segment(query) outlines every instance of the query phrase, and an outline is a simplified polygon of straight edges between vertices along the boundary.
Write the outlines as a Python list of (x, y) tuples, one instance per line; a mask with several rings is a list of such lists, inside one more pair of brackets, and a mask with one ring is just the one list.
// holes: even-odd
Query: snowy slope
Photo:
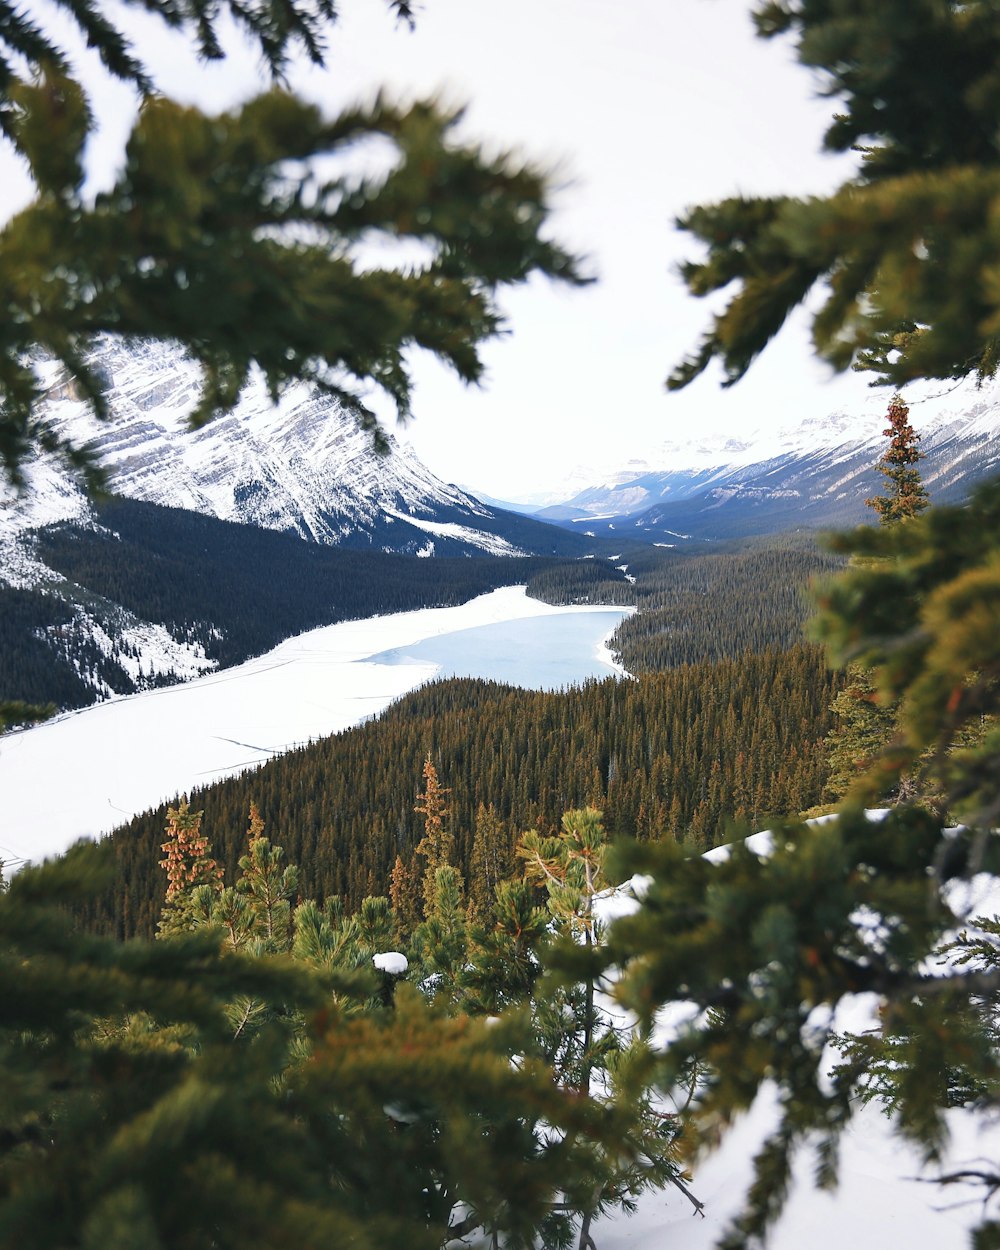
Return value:
[[(437, 540), (427, 538), (428, 526), (460, 526), (460, 550), (512, 555), (567, 547), (558, 531), (485, 505), (432, 474), (409, 447), (388, 436), (392, 454), (379, 455), (352, 415), (301, 382), (290, 386), (274, 405), (259, 374), (252, 377), (234, 411), (195, 431), (186, 422), (200, 394), (200, 369), (172, 344), (106, 339), (100, 345), (93, 360), (106, 385), (113, 420), (100, 424), (56, 364), (41, 361), (38, 367), (49, 390), (40, 414), (73, 443), (93, 446), (108, 474), (111, 491), (127, 497), (295, 534), (323, 544), (370, 545), (377, 549), (429, 554), (442, 548), (459, 555), (453, 535), (441, 530)], [(86, 505), (68, 477), (49, 461), (29, 464), (31, 507), (0, 490), (0, 541), (30, 525), (84, 515)]]
[[(858, 1106), (841, 1142), (839, 1184), (833, 1191), (819, 1191), (813, 1183), (814, 1160), (807, 1149), (796, 1156), (788, 1201), (767, 1242), (768, 1250), (896, 1250), (968, 1250), (971, 1229), (984, 1218), (984, 1187), (973, 1183), (934, 1184), (936, 1176), (968, 1169), (972, 1173), (1000, 1151), (1000, 1125), (980, 1110), (952, 1109), (945, 1114), (950, 1138), (939, 1166), (925, 1166), (917, 1150), (893, 1134), (891, 1123), (877, 1102)], [(753, 1158), (776, 1123), (778, 1112), (776, 1090), (765, 1088), (747, 1114), (735, 1122), (716, 1149), (694, 1165), (692, 1191), (705, 1204), (704, 1217), (693, 1214), (689, 1201), (674, 1188), (640, 1197), (636, 1213), (629, 1217), (616, 1215), (595, 1224), (593, 1232), (599, 1250), (712, 1250), (743, 1205), (743, 1198), (753, 1180)], [(956, 916), (956, 928), (973, 929), (976, 917), (1000, 914), (1000, 881), (981, 873), (969, 882), (954, 882), (946, 897)], [(843, 999), (832, 1024), (835, 1032), (860, 1032), (879, 1026), (877, 994), (863, 994)], [(641, 878), (600, 895), (596, 910), (605, 923), (634, 910), (644, 890)], [(772, 835), (765, 831), (746, 840), (757, 854), (768, 855)], [(664, 1045), (671, 1031), (669, 1010), (653, 1036)], [(717, 861), (730, 854), (725, 845), (707, 853), (706, 859)], [(995, 1203), (989, 1203), (989, 1214), (996, 1215)]]
[[(435, 676), (438, 666), (430, 662), (391, 663), (383, 653), (442, 635), (454, 636), (456, 653), (461, 647), (463, 632), (485, 625), (536, 617), (574, 616), (594, 611), (589, 605), (557, 607), (527, 597), (523, 587), (505, 587), (456, 607), (424, 609), (325, 626), (289, 639), (264, 656), (189, 683), (112, 700), (0, 738), (0, 859), (9, 863), (61, 852), (80, 836), (100, 836), (177, 793), (241, 772), (309, 741), (349, 728), (377, 714), (396, 698)], [(605, 643), (595, 638), (594, 657), (608, 673), (619, 672)], [(609, 635), (624, 611), (616, 608), (609, 622), (594, 627)], [(44, 783), (57, 770), (59, 785)]]
[[(194, 431), (187, 421), (201, 391), (200, 369), (173, 345), (106, 339), (100, 342), (91, 362), (106, 391), (112, 418), (99, 423), (56, 361), (37, 361), (35, 366), (47, 394), (38, 414), (73, 445), (89, 444), (108, 475), (110, 491), (129, 499), (283, 533), (293, 539), (354, 550), (436, 556), (583, 555), (594, 548), (588, 539), (487, 505), (433, 475), (410, 448), (389, 437), (391, 453), (380, 456), (352, 416), (302, 383), (290, 386), (275, 405), (258, 375), (250, 381), (234, 411)], [(59, 533), (101, 530), (98, 517), (61, 461), (38, 454), (25, 465), (27, 489), (18, 495), (0, 479), (0, 607), (19, 624), (9, 657), (46, 646), (69, 676), (37, 699), (71, 706), (98, 697), (188, 678), (216, 666), (165, 614), (143, 621), (125, 606), (131, 602), (120, 578), (90, 576), (79, 586), (45, 563), (37, 535), (46, 527), (63, 527)], [(204, 553), (230, 548), (219, 526), (204, 535)], [(189, 621), (222, 637), (208, 609), (197, 606)], [(141, 560), (133, 552), (132, 567), (163, 568), (148, 543)], [(426, 584), (434, 585), (434, 571), (428, 566)], [(297, 627), (314, 624), (315, 614)]]

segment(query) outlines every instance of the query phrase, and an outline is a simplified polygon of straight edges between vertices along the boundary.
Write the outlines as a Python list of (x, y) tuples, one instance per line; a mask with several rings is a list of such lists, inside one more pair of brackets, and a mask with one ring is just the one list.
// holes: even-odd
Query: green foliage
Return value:
[(679, 552), (630, 556), (629, 568), (637, 580), (627, 601), (635, 604), (638, 610), (620, 624), (611, 642), (629, 673), (647, 673), (705, 660), (736, 660), (748, 651), (758, 652), (770, 647), (792, 648), (800, 641), (811, 604), (806, 590), (811, 578), (839, 566), (840, 560), (816, 549), (813, 541), (769, 541), (765, 547), (752, 542), (707, 555)]
[(590, 807), (564, 812), (559, 834), (546, 838), (531, 830), (522, 837), (516, 853), (525, 862), (525, 880), (545, 887), (555, 940), (541, 955), (553, 972), (541, 980), (531, 1002), (537, 1043), (562, 1085), (588, 1096), (593, 1092), (610, 1107), (627, 1108), (630, 1116), (627, 1134), (603, 1160), (608, 1174), (603, 1184), (576, 1201), (581, 1223), (579, 1241), (581, 1250), (592, 1244), (590, 1230), (593, 1219), (617, 1205), (631, 1210), (635, 1197), (644, 1190), (678, 1182), (686, 1190), (677, 1160), (677, 1122), (655, 1103), (649, 1092), (650, 1049), (624, 1021), (616, 1018), (598, 998), (605, 988), (597, 952), (604, 939), (594, 904), (607, 883), (604, 874), (606, 840), (600, 812)]
[(507, 879), (497, 884), (489, 911), (490, 919), (474, 921), (469, 927), (468, 962), (462, 978), (465, 1005), (471, 1014), (495, 1015), (508, 1008), (522, 1004), (530, 999), (541, 970), (538, 951), (546, 937), (551, 914), (538, 904), (535, 891), (526, 881)]
[(427, 983), (437, 1001), (456, 1002), (459, 998), (459, 985), (466, 966), (467, 944), (466, 908), (461, 878), (455, 868), (444, 863), (435, 870), (431, 897), (425, 904), (425, 918), (415, 929), (411, 942), (412, 961), (418, 970), (419, 977)]
[(1000, 485), (993, 483), (981, 488), (965, 508), (934, 508), (902, 525), (860, 530), (842, 537), (838, 545), (864, 559), (822, 592), (815, 632), (829, 644), (835, 662), (854, 658), (874, 670), (883, 699), (900, 701), (900, 746), (875, 764), (884, 777), (914, 766), (925, 751), (931, 754), (920, 770), (933, 775), (953, 809), (977, 825), (990, 826), (1000, 808), (990, 773), (996, 768), (998, 746), (993, 725), (998, 710), (997, 679), (1000, 674), (995, 603), (999, 592), (996, 551), (1000, 542)]
[[(547, 1223), (557, 1194), (595, 1187), (601, 1176), (598, 1152), (622, 1133), (623, 1117), (595, 1101), (564, 1094), (532, 1051), (524, 1021), (512, 1018), (491, 1026), (461, 1014), (446, 1019), (411, 987), (399, 987), (392, 1010), (361, 994), (358, 979), (347, 970), (277, 955), (254, 957), (229, 949), (221, 932), (210, 925), (165, 942), (123, 944), (75, 932), (66, 904), (101, 883), (111, 865), (107, 849), (89, 844), (76, 847), (64, 860), (21, 871), (0, 898), (0, 1059), (0, 1242), (33, 1250), (106, 1247), (383, 1246), (389, 1241), (429, 1250), (483, 1224), (512, 1246), (527, 1247)], [(356, 920), (358, 938), (369, 941), (389, 916), (383, 900)]]
[[(996, 570), (1000, 485), (985, 486), (964, 508), (932, 508), (901, 523), (857, 530), (837, 544), (856, 561), (821, 590), (817, 632), (829, 643), (834, 663), (856, 663), (855, 687), (868, 676), (887, 715), (898, 705), (899, 741), (875, 755), (836, 818), (815, 827), (777, 826), (771, 853), (763, 858), (737, 843), (724, 860), (691, 859), (667, 842), (634, 849), (619, 860), (619, 871), (646, 871), (653, 879), (639, 914), (614, 926), (610, 954), (628, 967), (621, 983), (622, 998), (648, 1021), (664, 1002), (693, 1002), (692, 1024), (667, 1051), (662, 1079), (668, 1083), (693, 1063), (703, 1075), (689, 1109), (693, 1138), (710, 1143), (770, 1080), (778, 1086), (780, 1120), (756, 1160), (756, 1178), (744, 1210), (721, 1244), (734, 1249), (764, 1235), (782, 1209), (795, 1151), (809, 1139), (819, 1143), (819, 1183), (836, 1181), (837, 1143), (858, 1098), (882, 1102), (897, 1128), (932, 1162), (941, 1159), (947, 1107), (991, 1105), (998, 1091), (996, 923), (969, 916), (967, 931), (954, 941), (953, 879), (1000, 868), (995, 824), (998, 811)], [(939, 797), (919, 808), (900, 803), (876, 826), (854, 805), (894, 787), (906, 772)], [(834, 1033), (836, 1007), (846, 997), (868, 992), (878, 996), (879, 1028), (857, 1038)], [(945, 809), (963, 815), (970, 828), (959, 833), (943, 828)], [(995, 1189), (993, 1168), (965, 1177)], [(842, 1058), (830, 1073), (826, 1044), (839, 1045)]]
[(240, 864), (243, 874), (236, 883), (236, 889), (246, 900), (254, 928), (260, 932), (262, 941), (273, 951), (288, 949), (291, 939), (291, 922), (290, 899), (296, 894), (298, 881), (297, 869), (293, 866), (281, 866), (284, 855), (282, 848), (272, 846), (267, 838), (256, 838), (251, 842), (249, 854), (241, 857)]
[[(74, 385), (100, 417), (108, 417), (108, 401), (89, 353), (101, 333), (175, 341), (203, 367), (203, 389), (191, 419), (196, 426), (234, 407), (254, 365), (261, 370), (273, 397), (298, 378), (346, 406), (384, 449), (375, 414), (360, 396), (369, 384), (388, 396), (402, 419), (410, 413), (411, 384), (405, 357), (415, 347), (432, 352), (469, 383), (481, 378), (480, 345), (500, 331), (497, 288), (540, 274), (580, 282), (573, 259), (542, 236), (547, 212), (544, 177), (508, 156), (489, 157), (452, 139), (459, 116), (422, 101), (400, 109), (382, 99), (327, 120), (316, 107), (276, 88), (216, 117), (154, 94), (144, 69), (94, 5), (74, 5), (74, 18), (111, 71), (137, 86), (147, 96), (128, 141), (123, 169), (114, 185), (90, 199), (84, 194), (84, 146), (94, 124), (87, 99), (46, 32), (26, 16), (8, 13), (0, 37), (24, 69), (0, 58), (0, 128), (28, 163), (38, 195), (0, 231), (0, 273), (9, 306), (0, 343), (0, 454), (9, 480), (21, 484), (23, 460), (34, 447), (62, 451), (96, 488), (102, 475), (90, 449), (72, 445), (33, 411), (43, 391), (31, 363), (39, 351), (61, 362)], [(320, 61), (322, 27), (336, 16), (331, 0), (313, 3), (230, 7), (255, 36), (274, 72), (281, 71), (289, 44), (299, 42)], [(204, 52), (222, 56), (215, 30), (219, 8), (152, 5), (168, 24), (194, 31)], [(422, 259), (407, 268), (371, 266), (358, 258), (359, 243), (418, 246)], [(391, 144), (396, 160), (384, 177), (366, 177), (355, 154), (376, 140)]]
[[(263, 3), (250, 7), (232, 2), (210, 6), (186, 0), (173, 4), (150, 4), (147, 9), (168, 27), (189, 37), (204, 60), (218, 60), (224, 57), (219, 28), (224, 19), (232, 18), (245, 36), (257, 47), (271, 73), (279, 78), (286, 67), (289, 54), (299, 46), (315, 64), (322, 64), (326, 30), (338, 18), (335, 0), (296, 0), (292, 3)], [(65, 77), (70, 60), (59, 38), (65, 31), (47, 29), (25, 11), (6, 13), (0, 32), (0, 86), (12, 99), (0, 113), (0, 130), (28, 158), (35, 150), (33, 138), (41, 123), (36, 113), (23, 105), (22, 96), (30, 91), (30, 73), (44, 67), (61, 72), (60, 79), (85, 105), (79, 85)], [(68, 14), (76, 31), (98, 54), (107, 73), (136, 87), (144, 95), (155, 90), (151, 76), (124, 31), (90, 0), (81, 0)], [(387, 0), (388, 7), (402, 20), (412, 21), (412, 7), (408, 0)], [(14, 69), (21, 62), (29, 71), (29, 83), (22, 80)], [(38, 179), (42, 187), (51, 185), (43, 178)]]
[[(419, 795), (414, 811), (424, 816), (424, 834), (414, 851), (424, 860), (424, 873), (422, 885), (424, 916), (429, 918), (438, 904), (441, 885), (438, 880), (438, 873), (442, 868), (450, 867), (454, 844), (453, 836), (444, 823), (449, 814), (447, 803), (448, 788), (441, 786), (429, 752), (424, 761), (423, 772), (425, 791)], [(455, 884), (460, 889), (460, 878)]]
[(0, 703), (0, 732), (13, 728), (27, 726), (48, 718), (55, 713), (55, 705), (40, 706), (16, 700), (5, 700)]
[(825, 286), (824, 301), (812, 317), (813, 339), (817, 353), (839, 370), (858, 363), (895, 387), (917, 378), (992, 375), (997, 365), (996, 343), (1000, 320), (993, 274), (997, 263), (994, 206), (999, 188), (1000, 29), (994, 0), (927, 0), (884, 4), (830, 0), (767, 0), (754, 6), (762, 36), (788, 35), (795, 40), (798, 59), (811, 70), (836, 106), (824, 141), (828, 150), (861, 152), (856, 172), (836, 191), (825, 197), (736, 198), (692, 209), (677, 223), (705, 245), (705, 258), (685, 264), (682, 273), (692, 293), (701, 297), (737, 284), (695, 353), (675, 370), (667, 385), (682, 388), (718, 358), (729, 386), (739, 379), (796, 306)]
[(896, 711), (881, 702), (870, 671), (855, 662), (847, 666), (846, 683), (831, 704), (831, 711), (837, 720), (827, 739), (829, 771), (824, 792), (834, 799), (845, 799), (856, 781), (867, 777), (896, 731)]
[(472, 914), (480, 916), (492, 917), (496, 893), (500, 885), (513, 875), (514, 867), (513, 839), (509, 830), (505, 828), (494, 806), (480, 802), (475, 814), (475, 825), (469, 859), (469, 901)]
[(778, 1121), (756, 1161), (757, 1177), (745, 1211), (722, 1244), (732, 1248), (762, 1237), (781, 1210), (794, 1149), (811, 1140), (825, 1164), (818, 1178), (826, 1185), (836, 1180), (837, 1145), (859, 1091), (869, 1096), (878, 1074), (869, 1061), (879, 1039), (863, 1041), (831, 1075), (825, 1047), (832, 1040), (834, 1013), (841, 1000), (866, 991), (880, 996), (885, 1031), (896, 1036), (893, 1110), (899, 1130), (918, 1145), (927, 1159), (937, 1159), (946, 1136), (940, 1095), (950, 1087), (943, 1065), (962, 1066), (968, 1079), (995, 1095), (1000, 1067), (988, 1034), (974, 1023), (978, 1010), (968, 1002), (972, 981), (940, 975), (936, 965), (955, 914), (928, 889), (928, 867), (950, 855), (949, 872), (960, 871), (971, 844), (950, 842), (931, 813), (901, 806), (874, 827), (861, 811), (842, 810), (838, 818), (819, 825), (782, 825), (774, 830), (772, 851), (763, 857), (737, 842), (723, 859), (689, 858), (668, 843), (626, 849), (616, 859), (619, 871), (643, 871), (653, 877), (639, 913), (616, 922), (609, 937), (611, 956), (626, 963), (620, 998), (648, 1022), (663, 1002), (690, 1002), (690, 1022), (667, 1051), (662, 1078), (668, 1085), (693, 1061), (703, 1075), (687, 1113), (694, 1141), (710, 1144), (741, 1110), (748, 1109), (766, 1082), (778, 1086)]
[(222, 871), (210, 853), (208, 839), (201, 829), (203, 811), (192, 812), (185, 798), (180, 801), (177, 808), (168, 807), (166, 814), (166, 841), (160, 845), (165, 857), (158, 864), (167, 874), (166, 900), (158, 925), (158, 935), (166, 938), (189, 932), (201, 925), (203, 915), (210, 912), (214, 895), (222, 890)]

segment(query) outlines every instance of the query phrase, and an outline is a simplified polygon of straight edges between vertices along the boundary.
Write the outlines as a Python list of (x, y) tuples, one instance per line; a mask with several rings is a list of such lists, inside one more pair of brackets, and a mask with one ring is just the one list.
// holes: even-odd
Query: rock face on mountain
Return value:
[[(391, 454), (380, 456), (352, 416), (304, 384), (294, 384), (273, 405), (260, 378), (250, 382), (234, 411), (194, 431), (185, 420), (199, 397), (199, 368), (173, 347), (158, 343), (123, 343), (108, 338), (101, 346), (96, 363), (107, 384), (114, 421), (100, 424), (73, 392), (57, 365), (39, 365), (49, 389), (44, 414), (61, 431), (96, 448), (115, 494), (293, 534), (320, 543), (426, 555), (486, 552), (496, 555), (578, 553), (558, 529), (491, 508), (434, 476), (408, 447), (389, 435)], [(0, 505), (0, 528), (69, 518), (86, 512), (83, 500), (51, 465), (29, 468), (34, 496), (29, 508)]]
[[(687, 538), (724, 538), (802, 528), (843, 527), (875, 520), (864, 500), (881, 492), (885, 483), (874, 467), (886, 445), (883, 432), (888, 395), (879, 390), (857, 414), (835, 413), (821, 419), (807, 420), (783, 434), (663, 447), (648, 464), (633, 464), (607, 484), (583, 490), (566, 503), (540, 511), (538, 516), (586, 533), (672, 544)], [(921, 473), (933, 502), (955, 502), (966, 496), (977, 482), (1000, 471), (1000, 385), (993, 384), (978, 390), (967, 384), (950, 393), (914, 400), (910, 419), (921, 436)]]

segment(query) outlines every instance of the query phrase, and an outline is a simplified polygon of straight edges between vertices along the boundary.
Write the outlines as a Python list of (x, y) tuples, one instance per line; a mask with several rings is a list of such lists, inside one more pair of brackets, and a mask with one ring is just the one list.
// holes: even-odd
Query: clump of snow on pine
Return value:
[(400, 952), (393, 952), (380, 953), (373, 956), (373, 963), (375, 968), (394, 976), (401, 976), (408, 970), (408, 961), (405, 955)]

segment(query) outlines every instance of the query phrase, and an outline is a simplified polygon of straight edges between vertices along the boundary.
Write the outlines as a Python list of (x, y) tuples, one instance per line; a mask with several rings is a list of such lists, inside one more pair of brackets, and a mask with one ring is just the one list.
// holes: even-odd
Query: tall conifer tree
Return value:
[(922, 455), (918, 446), (920, 437), (910, 424), (908, 407), (897, 392), (892, 398), (887, 413), (888, 427), (883, 431), (890, 444), (880, 458), (876, 467), (886, 480), (887, 494), (866, 499), (866, 504), (875, 510), (882, 524), (890, 524), (908, 519), (917, 515), (929, 506), (929, 498), (918, 467)]
[(424, 816), (424, 833), (416, 848), (416, 853), (423, 857), (425, 866), (422, 882), (422, 891), (424, 916), (428, 917), (433, 912), (437, 890), (437, 874), (439, 869), (451, 865), (454, 843), (454, 837), (445, 824), (449, 813), (447, 798), (450, 789), (441, 786), (434, 763), (429, 752), (423, 764), (425, 791), (417, 796), (418, 800), (414, 810)]

